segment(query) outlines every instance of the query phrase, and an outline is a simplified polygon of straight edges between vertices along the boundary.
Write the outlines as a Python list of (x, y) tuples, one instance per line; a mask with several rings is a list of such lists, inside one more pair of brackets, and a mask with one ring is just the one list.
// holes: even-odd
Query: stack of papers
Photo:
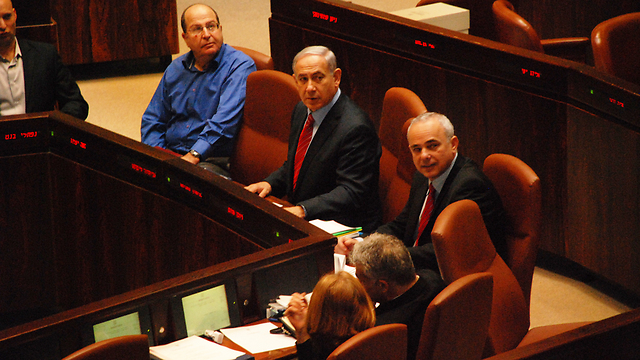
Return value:
[(290, 336), (282, 334), (271, 334), (269, 331), (278, 327), (270, 322), (256, 325), (252, 325), (233, 328), (225, 328), (220, 330), (225, 336), (236, 344), (253, 354), (291, 347), (295, 346), (296, 339)]
[(310, 221), (310, 223), (323, 230), (326, 232), (331, 234), (335, 236), (342, 236), (350, 234), (357, 236), (362, 229), (361, 227), (349, 227), (332, 220), (328, 221), (316, 219)]
[(245, 353), (231, 349), (208, 340), (202, 338), (198, 336), (191, 336), (184, 339), (178, 340), (168, 344), (150, 347), (150, 354), (152, 359), (167, 360), (182, 360), (186, 359), (193, 360), (233, 360), (245, 354)]

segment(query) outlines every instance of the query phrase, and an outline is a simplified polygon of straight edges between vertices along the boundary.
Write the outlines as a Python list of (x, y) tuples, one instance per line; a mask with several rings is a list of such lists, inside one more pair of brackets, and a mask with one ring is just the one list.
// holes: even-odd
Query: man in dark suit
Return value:
[(285, 163), (263, 181), (247, 186), (248, 190), (264, 197), (270, 194), (277, 197), (284, 197), (295, 206), (284, 208), (297, 216), (310, 220), (314, 219), (333, 220), (349, 226), (361, 226), (367, 231), (375, 230), (381, 219), (380, 201), (378, 195), (379, 161), (381, 154), (381, 148), (375, 128), (364, 111), (340, 91), (341, 70), (337, 68), (335, 56), (331, 50), (321, 46), (307, 47), (295, 56), (293, 63), (294, 76), (301, 100), (292, 113), (288, 155)]
[[(458, 154), (459, 139), (454, 135), (454, 127), (447, 117), (441, 114), (431, 112), (420, 115), (413, 120), (408, 130), (407, 136), (414, 163), (418, 171), (414, 175), (408, 201), (401, 213), (392, 221), (378, 228), (377, 232), (394, 235), (402, 240), (409, 249), (415, 266), (419, 269), (427, 268), (438, 271), (438, 267), (430, 235), (437, 217), (449, 204), (464, 199), (470, 199), (477, 203), (481, 211), (486, 227), (498, 253), (504, 258), (506, 251), (506, 242), (504, 232), (505, 224), (505, 213), (499, 196), (490, 181), (472, 160)], [(340, 239), (335, 252), (348, 253), (353, 244), (353, 240)]]
[(88, 105), (82, 96), (79, 88), (68, 69), (64, 66), (58, 53), (53, 45), (21, 39), (16, 41), (16, 22), (17, 14), (10, 0), (0, 0), (0, 54), (1, 58), (0, 77), (0, 115), (20, 114), (55, 110), (56, 103), (62, 112), (66, 113), (82, 120), (86, 119), (88, 112)]

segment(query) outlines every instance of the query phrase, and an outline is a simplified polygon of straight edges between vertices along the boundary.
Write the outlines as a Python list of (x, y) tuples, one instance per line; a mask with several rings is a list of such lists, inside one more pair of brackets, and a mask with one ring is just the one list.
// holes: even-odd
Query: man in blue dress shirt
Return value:
[(195, 4), (186, 8), (181, 16), (182, 36), (191, 51), (175, 59), (167, 68), (151, 101), (142, 118), (141, 127), (141, 136), (142, 142), (149, 145), (167, 149), (180, 154), (184, 160), (223, 174), (225, 165), (223, 160), (221, 170), (209, 162), (220, 164), (219, 159), (230, 157), (242, 115), (246, 94), (246, 77), (257, 68), (250, 57), (223, 42), (222, 28), (217, 13), (209, 6), (202, 4)]

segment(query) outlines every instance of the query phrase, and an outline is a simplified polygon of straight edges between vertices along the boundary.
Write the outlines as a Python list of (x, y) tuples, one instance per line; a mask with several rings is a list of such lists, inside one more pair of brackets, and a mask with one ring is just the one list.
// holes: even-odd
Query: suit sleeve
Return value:
[(361, 124), (350, 129), (346, 135), (342, 137), (338, 152), (336, 168), (336, 185), (331, 191), (309, 199), (298, 202), (307, 210), (307, 218), (326, 218), (338, 213), (352, 211), (361, 211), (369, 204), (364, 204), (370, 197), (370, 189), (377, 189), (377, 185), (379, 170), (380, 144), (377, 135), (373, 129), (365, 124)]
[(59, 105), (61, 111), (82, 120), (86, 119), (88, 115), (88, 105), (82, 95), (79, 87), (71, 74), (70, 70), (64, 65), (60, 56), (55, 50), (55, 60), (56, 88), (56, 99)]

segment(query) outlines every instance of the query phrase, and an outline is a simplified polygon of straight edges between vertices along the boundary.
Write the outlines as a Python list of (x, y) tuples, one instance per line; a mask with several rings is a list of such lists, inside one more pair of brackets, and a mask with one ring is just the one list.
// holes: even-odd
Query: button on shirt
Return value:
[(230, 156), (233, 148), (233, 139), (237, 133), (245, 101), (247, 76), (256, 69), (253, 61), (247, 55), (224, 44), (215, 58), (203, 72), (196, 69), (192, 52), (183, 55), (175, 60), (168, 66), (152, 99), (142, 118), (141, 131), (142, 142), (151, 146), (158, 146), (183, 154), (193, 149), (202, 155), (203, 160), (211, 156), (222, 157)]
[(5, 115), (22, 114), (26, 113), (25, 87), (23, 66), (22, 55), (19, 47), (16, 41), (15, 57), (10, 61), (0, 57), (0, 115)]

